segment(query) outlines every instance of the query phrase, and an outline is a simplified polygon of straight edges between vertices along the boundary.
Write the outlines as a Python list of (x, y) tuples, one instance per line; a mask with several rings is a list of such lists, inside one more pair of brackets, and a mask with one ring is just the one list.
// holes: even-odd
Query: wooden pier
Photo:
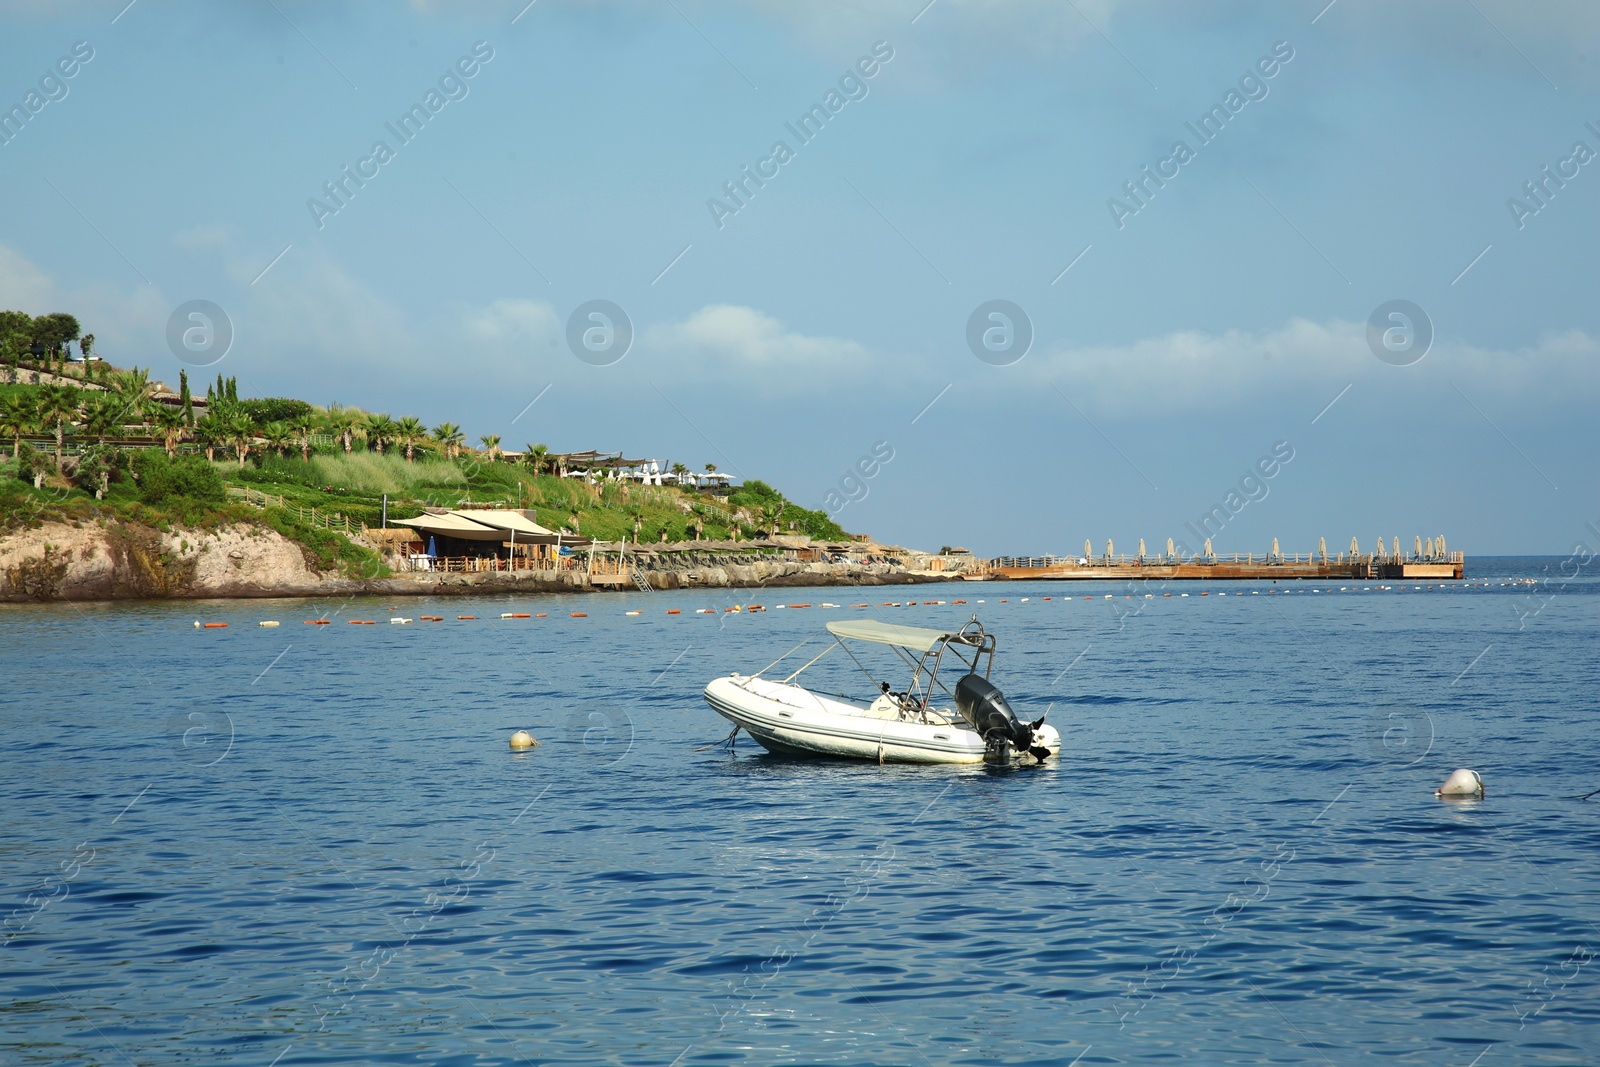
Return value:
[(1311, 556), (1221, 557), (1177, 560), (1171, 557), (1140, 558), (1136, 557), (1002, 557), (985, 561), (964, 575), (972, 579), (1059, 580), (1289, 580), (1462, 579), (1464, 572), (1464, 553), (1454, 552), (1432, 558), (1362, 555), (1315, 558)]

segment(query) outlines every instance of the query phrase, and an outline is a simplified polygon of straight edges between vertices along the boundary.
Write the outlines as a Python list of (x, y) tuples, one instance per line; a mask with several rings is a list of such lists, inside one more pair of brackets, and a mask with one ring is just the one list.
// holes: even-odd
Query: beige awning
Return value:
[(451, 514), (482, 525), (509, 532), (515, 531), (519, 539), (552, 538), (556, 536), (555, 532), (541, 526), (530, 520), (519, 511), (487, 509), (454, 509)]
[(484, 525), (453, 513), (425, 514), (412, 519), (396, 520), (397, 525), (408, 526), (429, 533), (469, 540), (504, 542), (510, 535), (505, 531)]
[(578, 535), (552, 531), (530, 520), (522, 512), (510, 509), (440, 509), (409, 519), (395, 520), (396, 525), (402, 525), (428, 533), (470, 540), (506, 543), (515, 538), (515, 544), (556, 544), (568, 546), (584, 546), (590, 544), (592, 539)]
[[(837, 637), (871, 642), (905, 648), (925, 653), (931, 651), (947, 639), (958, 637), (958, 633), (954, 632), (902, 625), (868, 619), (831, 621), (826, 624), (828, 631)], [(959, 641), (964, 645), (971, 642)]]

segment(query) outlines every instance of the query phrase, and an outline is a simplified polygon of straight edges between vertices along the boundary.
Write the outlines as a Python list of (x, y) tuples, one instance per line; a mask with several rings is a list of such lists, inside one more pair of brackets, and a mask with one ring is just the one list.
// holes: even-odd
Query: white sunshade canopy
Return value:
[(519, 512), (507, 510), (477, 509), (455, 509), (450, 514), (493, 528), (506, 531), (515, 531), (519, 537), (539, 537), (550, 538), (555, 536), (554, 532), (539, 525), (528, 519)]
[(492, 528), (452, 514), (425, 514), (412, 519), (394, 520), (397, 525), (409, 526), (424, 532), (468, 540), (503, 541), (509, 536), (505, 531)]
[(948, 631), (902, 625), (872, 620), (840, 620), (827, 622), (826, 626), (829, 632), (837, 637), (883, 644), (909, 649), (924, 653), (930, 652), (942, 642), (958, 635)]

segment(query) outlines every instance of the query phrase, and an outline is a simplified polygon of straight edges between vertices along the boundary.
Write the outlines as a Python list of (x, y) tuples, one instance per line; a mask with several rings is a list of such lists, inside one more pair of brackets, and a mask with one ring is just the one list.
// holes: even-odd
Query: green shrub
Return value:
[(369, 452), (356, 452), (346, 457), (341, 451), (332, 455), (314, 455), (312, 461), (314, 472), (313, 486), (330, 485), (377, 494), (401, 495), (423, 486), (449, 486), (464, 487), (468, 481), (456, 463), (436, 458), (420, 459), (413, 463), (407, 463), (402, 456)]
[(182, 455), (171, 459), (162, 451), (153, 449), (140, 452), (133, 464), (139, 480), (141, 501), (152, 505), (182, 501), (200, 504), (222, 504), (226, 497), (223, 481), (215, 466), (199, 455)]
[(281, 421), (292, 423), (297, 419), (311, 414), (313, 409), (310, 404), (300, 399), (270, 397), (248, 399), (236, 402), (233, 406), (245, 412), (256, 426), (260, 427), (270, 422)]
[(259, 465), (230, 472), (230, 480), (244, 483), (274, 485), (298, 485), (310, 488), (320, 488), (326, 483), (320, 478), (314, 465), (307, 463), (298, 457), (282, 457), (268, 453), (260, 458)]

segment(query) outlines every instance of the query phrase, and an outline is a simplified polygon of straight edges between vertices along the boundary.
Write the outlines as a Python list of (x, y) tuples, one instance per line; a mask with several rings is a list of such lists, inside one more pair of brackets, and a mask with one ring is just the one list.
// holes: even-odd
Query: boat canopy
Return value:
[(859, 640), (910, 649), (925, 654), (933, 651), (942, 643), (948, 641), (964, 644), (973, 643), (960, 632), (908, 626), (873, 620), (839, 620), (826, 623), (827, 630), (836, 637)]

